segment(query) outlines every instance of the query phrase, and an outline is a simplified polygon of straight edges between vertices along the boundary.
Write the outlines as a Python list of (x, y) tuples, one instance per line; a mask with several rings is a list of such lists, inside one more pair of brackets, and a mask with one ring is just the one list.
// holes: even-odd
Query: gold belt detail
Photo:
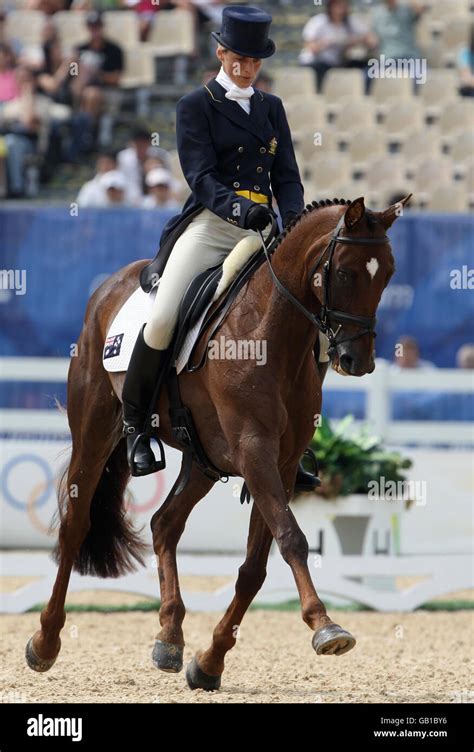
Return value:
[(237, 190), (236, 194), (243, 196), (257, 203), (269, 203), (269, 197), (263, 194), (254, 192), (250, 190)]

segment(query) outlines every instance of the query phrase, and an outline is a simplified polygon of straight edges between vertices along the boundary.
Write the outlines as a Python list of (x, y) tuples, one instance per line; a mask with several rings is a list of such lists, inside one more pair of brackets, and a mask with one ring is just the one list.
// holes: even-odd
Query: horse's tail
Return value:
[[(90, 527), (74, 563), (74, 570), (83, 575), (94, 575), (100, 577), (117, 577), (136, 569), (136, 561), (144, 566), (144, 555), (147, 545), (141, 540), (139, 531), (135, 530), (131, 521), (127, 516), (125, 506), (127, 485), (130, 477), (130, 473), (126, 455), (126, 442), (122, 438), (116, 446), (105, 465), (91, 501), (90, 512)], [(67, 467), (60, 480), (58, 491), (58, 503), (60, 518), (64, 518), (67, 504), (75, 502), (68, 499)], [(54, 550), (54, 557), (58, 562), (59, 544)]]

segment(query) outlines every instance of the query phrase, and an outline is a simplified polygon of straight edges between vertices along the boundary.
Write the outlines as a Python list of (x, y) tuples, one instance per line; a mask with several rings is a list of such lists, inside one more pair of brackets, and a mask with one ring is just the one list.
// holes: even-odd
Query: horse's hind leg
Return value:
[[(73, 440), (73, 449), (69, 467), (60, 484), (59, 501), (61, 521), (56, 554), (58, 569), (51, 597), (40, 617), (41, 627), (28, 642), (26, 650), (26, 660), (31, 669), (42, 672), (47, 671), (54, 663), (61, 647), (60, 632), (65, 622), (64, 605), (71, 572), (73, 565), (91, 574), (95, 571), (92, 563), (81, 547), (89, 532), (91, 502), (97, 490), (103, 485), (101, 503), (113, 505), (113, 498), (105, 499), (105, 487), (110, 481), (104, 469), (117, 441), (116, 429), (119, 403), (111, 394), (111, 387), (105, 372), (95, 374), (96, 378), (93, 385), (88, 381), (87, 374), (81, 373), (81, 365), (73, 360), (68, 381), (68, 412)], [(124, 468), (128, 467), (124, 456)]]
[[(51, 596), (40, 617), (41, 627), (29, 641), (26, 650), (27, 663), (32, 669), (42, 672), (46, 671), (53, 665), (60, 650), (61, 644), (59, 634), (65, 623), (65, 612), (64, 607), (71, 571), (80, 548), (89, 528), (89, 507), (96, 486), (107, 458), (86, 457), (79, 452), (74, 451), (67, 477), (67, 487), (64, 492), (75, 487), (79, 489), (77, 499), (69, 497), (67, 512), (61, 523), (58, 542), (58, 569), (55, 582)], [(83, 469), (86, 465), (87, 471)]]
[(266, 565), (272, 541), (272, 535), (267, 525), (254, 503), (251, 514), (246, 559), (240, 568), (235, 588), (235, 595), (224, 616), (214, 629), (212, 643), (209, 649), (204, 652), (198, 652), (187, 668), (186, 675), (188, 684), (191, 689), (201, 688), (207, 690), (215, 690), (219, 688), (224, 667), (224, 660), (226, 653), (236, 644), (238, 629), (244, 616), (255, 596), (262, 586), (266, 576)]
[(180, 591), (176, 558), (176, 549), (189, 515), (194, 507), (209, 491), (215, 482), (202, 473), (197, 466), (193, 464), (189, 480), (182, 492), (176, 496), (175, 491), (183, 472), (183, 463), (180, 474), (167, 499), (152, 517), (151, 524), (154, 550), (157, 557), (161, 596), (161, 606), (159, 615), (161, 630), (157, 636), (152, 655), (153, 663), (163, 671), (176, 672), (182, 670), (184, 641), (182, 626), (185, 614), (185, 608)]

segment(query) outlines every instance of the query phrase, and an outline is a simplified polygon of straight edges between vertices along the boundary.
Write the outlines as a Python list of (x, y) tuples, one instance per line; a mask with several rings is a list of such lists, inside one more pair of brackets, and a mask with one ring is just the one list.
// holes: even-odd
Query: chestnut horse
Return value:
[[(308, 568), (308, 543), (289, 506), (299, 459), (312, 438), (322, 402), (322, 382), (313, 351), (320, 326), (329, 337), (332, 366), (341, 373), (359, 376), (374, 370), (374, 316), (382, 294), (395, 268), (386, 231), (398, 216), (406, 199), (383, 212), (367, 211), (362, 197), (351, 202), (343, 200), (312, 202), (278, 238), (270, 263), (262, 264), (237, 295), (219, 332), (227, 341), (252, 340), (266, 342), (266, 365), (257, 367), (251, 360), (208, 359), (202, 370), (178, 376), (183, 400), (190, 409), (207, 458), (222, 472), (243, 477), (253, 498), (246, 558), (238, 573), (234, 598), (215, 629), (209, 649), (199, 652), (188, 666), (186, 676), (190, 688), (218, 689), (226, 655), (236, 642), (236, 628), (265, 580), (267, 560), (273, 538), (293, 573), (301, 602), (302, 618), (313, 632), (312, 645), (318, 654), (343, 654), (356, 644), (352, 635), (331, 620), (318, 596)], [(125, 374), (105, 372), (101, 360), (107, 329), (126, 298), (138, 287), (140, 272), (146, 262), (138, 260), (111, 276), (90, 298), (76, 356), (71, 361), (68, 378), (67, 408), (72, 440), (72, 456), (59, 488), (60, 529), (56, 552), (58, 572), (50, 600), (40, 615), (41, 627), (28, 642), (26, 656), (29, 667), (44, 672), (52, 666), (60, 650), (60, 632), (65, 622), (64, 604), (71, 570), (103, 577), (117, 577), (134, 568), (134, 559), (143, 564), (144, 546), (125, 514), (125, 490), (130, 477), (122, 431), (121, 394)], [(154, 665), (165, 671), (181, 671), (184, 641), (182, 625), (185, 613), (178, 580), (176, 549), (191, 510), (215, 484), (194, 462), (188, 483), (179, 494), (175, 494), (184, 466), (170, 493), (151, 520), (154, 551), (157, 556), (161, 595), (160, 628), (153, 652)], [(162, 390), (156, 410), (160, 416), (159, 437), (168, 445), (178, 448), (171, 431), (166, 390)]]

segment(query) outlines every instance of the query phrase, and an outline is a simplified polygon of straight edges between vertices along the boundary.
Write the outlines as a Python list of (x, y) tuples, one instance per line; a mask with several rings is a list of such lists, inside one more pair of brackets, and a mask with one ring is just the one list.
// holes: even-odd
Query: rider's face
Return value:
[(216, 54), (222, 65), (225, 72), (238, 87), (243, 88), (251, 86), (255, 80), (262, 65), (262, 60), (259, 58), (245, 57), (231, 51), (218, 48)]

